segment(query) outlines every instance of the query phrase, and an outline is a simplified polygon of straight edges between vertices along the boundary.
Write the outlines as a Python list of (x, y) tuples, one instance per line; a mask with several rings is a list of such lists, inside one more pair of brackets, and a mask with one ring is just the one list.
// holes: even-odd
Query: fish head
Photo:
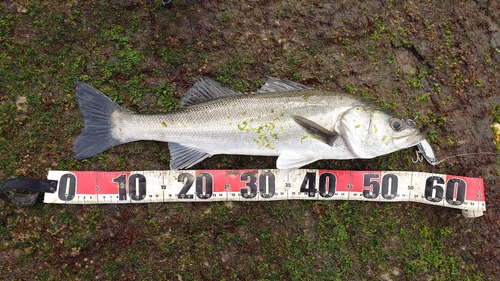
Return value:
[(413, 119), (405, 119), (391, 114), (379, 109), (369, 106), (356, 106), (343, 113), (336, 126), (336, 130), (341, 134), (353, 154), (361, 158), (371, 158), (390, 153), (416, 145), (425, 139), (426, 135), (420, 131)]

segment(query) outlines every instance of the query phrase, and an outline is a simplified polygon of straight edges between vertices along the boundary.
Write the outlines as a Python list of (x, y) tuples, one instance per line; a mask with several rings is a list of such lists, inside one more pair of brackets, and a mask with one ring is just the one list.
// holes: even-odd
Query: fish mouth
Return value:
[(415, 121), (416, 117), (415, 119), (406, 119), (405, 122), (406, 127), (407, 125), (406, 131), (411, 132), (411, 133), (397, 137), (394, 140), (395, 145), (401, 149), (402, 149), (414, 146), (421, 142), (425, 140), (427, 136), (427, 134), (422, 132), (418, 127)]
[(399, 137), (399, 138), (394, 139), (394, 143), (399, 147), (402, 149), (414, 146), (426, 139), (427, 135), (419, 130), (415, 130), (414, 132), (408, 135)]

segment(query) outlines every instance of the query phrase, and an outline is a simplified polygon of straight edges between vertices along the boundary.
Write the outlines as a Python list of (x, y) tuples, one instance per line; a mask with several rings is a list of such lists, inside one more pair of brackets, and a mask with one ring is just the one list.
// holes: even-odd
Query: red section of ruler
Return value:
[(320, 178), (321, 178), (323, 174), (332, 174), (335, 176), (336, 180), (336, 191), (339, 192), (349, 192), (353, 191), (360, 192), (362, 191), (362, 187), (359, 191), (357, 190), (353, 190), (352, 171), (338, 170), (319, 170), (319, 174)]
[(259, 173), (258, 170), (231, 170), (233, 171), (228, 171), (226, 179), (227, 187), (228, 189), (225, 191), (232, 192), (241, 192), (242, 189), (248, 189), (246, 183), (254, 181), (256, 186), (258, 187), (258, 177)]
[(213, 192), (226, 192), (225, 186), (224, 185), (226, 178), (226, 171), (222, 170), (214, 170), (206, 171), (202, 170), (198, 170), (197, 169), (196, 174), (200, 174), (205, 173), (212, 175), (213, 179)]
[(235, 178), (237, 176), (239, 180), (239, 176), (238, 171), (216, 170), (196, 170), (196, 176), (204, 174), (204, 173), (212, 176), (213, 184), (213, 192), (225, 192), (229, 191), (229, 186), (227, 185), (228, 181), (228, 177)]
[(451, 193), (453, 189), (453, 198), (457, 198), (464, 188), (465, 196), (465, 200), (480, 201), (484, 202), (484, 184), (482, 178), (471, 178), (458, 176), (446, 175), (446, 191)]
[[(120, 177), (128, 179), (131, 172), (126, 171), (114, 172), (94, 172), (72, 171), (72, 173), (76, 176), (77, 180), (77, 185), (76, 189), (78, 194), (84, 195), (97, 194), (118, 194), (119, 182)], [(113, 180), (118, 179), (115, 181)]]
[[(213, 179), (213, 192), (240, 192), (242, 188), (245, 188), (245, 182), (252, 180), (252, 175), (255, 179), (259, 174), (258, 170), (196, 170), (196, 176), (200, 175), (204, 173), (211, 175)], [(242, 178), (246, 178), (243, 181)], [(258, 182), (255, 183), (258, 185)]]
[[(373, 194), (373, 192), (378, 193), (380, 192), (381, 171), (352, 171), (351, 173), (353, 188), (350, 192), (363, 192), (365, 189), (369, 194)], [(378, 184), (378, 190), (373, 190), (376, 189)]]

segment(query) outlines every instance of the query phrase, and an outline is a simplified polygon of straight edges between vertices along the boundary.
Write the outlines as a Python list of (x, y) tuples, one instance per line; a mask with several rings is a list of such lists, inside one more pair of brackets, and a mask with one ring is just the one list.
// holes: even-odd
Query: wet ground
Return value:
[[(312, 87), (347, 92), (370, 98), (384, 107), (408, 117), (418, 116), (418, 123), (425, 130), (438, 158), (467, 153), (496, 152), (492, 123), (499, 121), (500, 3), (493, 1), (368, 1), (362, 4), (345, 1), (175, 1), (172, 8), (164, 8), (159, 1), (7, 1), (0, 2), (0, 181), (19, 176), (44, 177), (49, 169), (70, 170), (136, 170), (167, 169), (169, 156), (166, 143), (143, 142), (125, 145), (85, 161), (76, 161), (71, 156), (72, 142), (81, 130), (82, 124), (74, 96), (75, 83), (79, 80), (92, 84), (126, 107), (141, 112), (163, 112), (175, 109), (180, 98), (201, 75), (208, 76), (233, 90), (254, 91), (270, 76), (289, 79)], [(39, 205), (21, 209), (0, 202), (0, 275), (3, 280), (126, 280), (255, 280), (259, 279), (288, 280), (332, 279), (343, 280), (496, 280), (500, 268), (498, 156), (481, 154), (453, 158), (435, 167), (422, 163), (412, 164), (413, 148), (370, 160), (322, 161), (307, 166), (313, 168), (357, 170), (394, 170), (432, 172), (484, 178), (487, 210), (481, 218), (465, 219), (458, 210), (411, 203), (377, 204), (362, 202), (303, 202), (179, 204), (152, 204), (117, 206), (79, 206)], [(274, 168), (275, 157), (215, 156), (195, 166), (205, 169)]]

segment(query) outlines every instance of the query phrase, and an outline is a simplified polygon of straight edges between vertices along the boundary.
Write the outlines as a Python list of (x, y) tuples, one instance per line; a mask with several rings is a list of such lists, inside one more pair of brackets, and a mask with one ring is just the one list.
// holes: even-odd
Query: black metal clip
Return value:
[[(23, 207), (26, 206), (34, 205), (36, 202), (40, 193), (53, 193), (57, 190), (58, 180), (44, 180), (38, 179), (20, 178), (8, 179), (1, 187), (0, 190), (0, 199), (17, 206)], [(17, 193), (11, 192), (14, 190), (27, 191), (31, 192), (35, 192), (35, 194), (29, 193)]]
[(173, 5), (172, 0), (162, 0), (162, 5), (167, 8), (171, 8)]

